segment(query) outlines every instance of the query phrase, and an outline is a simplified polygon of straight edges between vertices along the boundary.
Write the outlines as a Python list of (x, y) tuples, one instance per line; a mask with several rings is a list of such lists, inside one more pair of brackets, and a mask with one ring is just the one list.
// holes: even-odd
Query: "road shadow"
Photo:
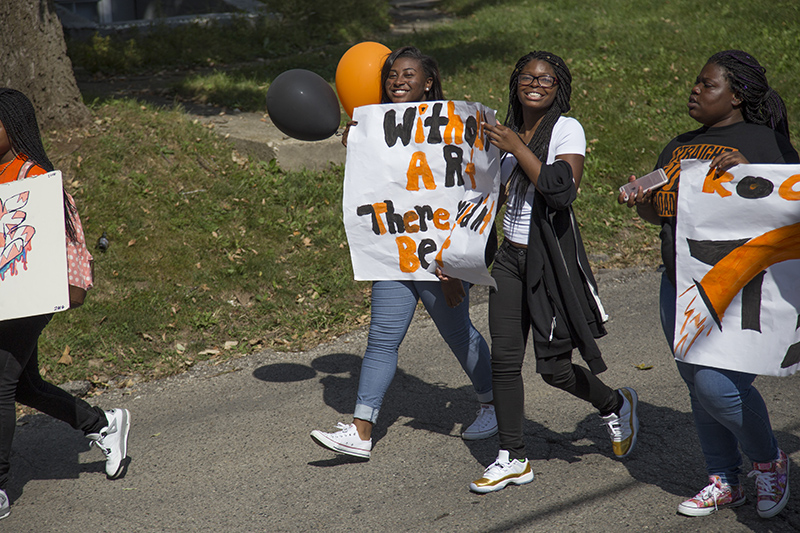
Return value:
[[(460, 435), (460, 430), (474, 420), (479, 405), (471, 386), (452, 388), (440, 383), (429, 383), (398, 368), (384, 399), (379, 418), (373, 430), (373, 446), (377, 445), (391, 427), (401, 419), (409, 419), (404, 425), (445, 435)], [(281, 363), (259, 367), (253, 372), (253, 376), (263, 381), (276, 382), (290, 382), (318, 378), (323, 387), (323, 400), (326, 405), (342, 415), (341, 422), (350, 423), (356, 401), (362, 358), (354, 354), (335, 353), (318, 357), (312, 361), (310, 367), (305, 365)], [(331, 420), (331, 431), (335, 426), (336, 420)]]
[[(573, 431), (558, 432), (526, 418), (524, 430), (527, 455), (535, 470), (542, 467), (537, 462), (555, 459), (571, 463), (581, 461), (584, 456), (598, 454), (617, 460), (628, 470), (631, 478), (629, 482), (606, 484), (595, 491), (565, 502), (555, 503), (544, 512), (540, 510), (521, 519), (499, 525), (487, 531), (510, 531), (547, 521), (548, 516), (569, 512), (571, 508), (635, 489), (637, 484), (653, 485), (674, 496), (675, 513), (680, 502), (693, 496), (708, 483), (705, 464), (691, 413), (639, 401), (640, 430), (636, 447), (629, 457), (619, 460), (613, 455), (609, 435), (597, 414), (588, 415), (578, 423)], [(800, 481), (790, 476), (790, 498), (786, 509), (776, 517), (766, 520), (759, 517), (755, 505), (757, 497), (754, 481), (745, 477), (752, 467), (749, 459), (744, 455), (741, 480), (748, 502), (745, 506), (725, 511), (735, 513), (736, 520), (751, 530), (759, 532), (796, 531), (800, 529), (800, 513), (794, 510), (800, 505), (797, 495), (800, 488)], [(475, 458), (487, 467), (495, 457), (486, 453), (487, 443), (496, 455), (497, 437), (483, 441), (466, 443)], [(789, 455), (800, 448), (800, 437), (786, 430), (775, 430), (775, 434), (781, 448)], [(704, 527), (695, 518), (686, 517), (687, 530)], [(799, 466), (792, 464), (790, 471)]]
[[(589, 500), (604, 498), (633, 489), (639, 484), (653, 485), (675, 497), (675, 505), (697, 493), (707, 482), (704, 460), (691, 413), (650, 403), (639, 398), (640, 430), (636, 447), (629, 457), (619, 460), (613, 455), (610, 438), (602, 421), (596, 413), (589, 413), (576, 424), (572, 420), (548, 417), (551, 421), (544, 423), (526, 417), (523, 428), (527, 454), (535, 469), (546, 469), (542, 462), (553, 460), (577, 463), (592, 455), (600, 455), (621, 463), (630, 473), (630, 481), (600, 488), (593, 494), (582, 494), (579, 500), (556, 504), (544, 514), (540, 512), (513, 523), (502, 523), (490, 531), (509, 531), (545, 520), (548, 513), (556, 514), (566, 512), (568, 507), (587, 504)], [(429, 383), (399, 368), (386, 394), (379, 418), (373, 431), (373, 446), (379, 446), (379, 442), (399, 422), (406, 426), (460, 439), (460, 430), (473, 421), (478, 404), (471, 386), (450, 387), (440, 383)], [(307, 379), (318, 379), (323, 386), (323, 402), (342, 416), (340, 420), (331, 420), (330, 428), (318, 428), (333, 431), (337, 421), (350, 423), (356, 398), (362, 357), (347, 353), (335, 353), (316, 358), (308, 365), (280, 363), (257, 368), (252, 375), (264, 381), (289, 383)], [(733, 510), (738, 521), (754, 531), (793, 531), (800, 522), (800, 514), (793, 511), (797, 497), (791, 496), (786, 510), (768, 522), (758, 516), (755, 509), (756, 496), (754, 482), (745, 478), (751, 467), (749, 460), (744, 456), (742, 481), (749, 504)], [(497, 436), (477, 441), (463, 441), (465, 447), (482, 466), (489, 466), (497, 456), (498, 440)], [(800, 450), (800, 438), (787, 429), (775, 431), (780, 446), (788, 455)], [(338, 454), (334, 458), (311, 461), (310, 466), (329, 467), (350, 464), (362, 460)], [(800, 494), (800, 482), (790, 476), (790, 495)], [(569, 425), (570, 430), (562, 430), (559, 424)], [(700, 524), (686, 522), (689, 529)]]
[[(25, 487), (30, 480), (77, 479), (81, 474), (90, 473), (105, 476), (105, 458), (99, 450), (92, 452), (92, 462), (80, 463), (80, 456), (90, 450), (90, 441), (66, 423), (41, 413), (24, 416), (17, 421), (10, 459), (11, 467), (11, 476), (6, 490), (12, 503), (22, 495)], [(123, 478), (131, 460), (128, 456), (123, 473), (118, 480)]]

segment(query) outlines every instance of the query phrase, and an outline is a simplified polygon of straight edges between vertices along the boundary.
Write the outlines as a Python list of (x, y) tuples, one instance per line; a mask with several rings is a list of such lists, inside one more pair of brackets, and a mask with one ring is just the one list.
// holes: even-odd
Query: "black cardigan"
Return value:
[(566, 320), (571, 338), (554, 343), (552, 356), (565, 352), (564, 345), (568, 343), (568, 349), (577, 347), (593, 374), (598, 374), (607, 369), (595, 339), (607, 334), (603, 324), (607, 319), (598, 296), (597, 284), (593, 276), (571, 205), (577, 194), (570, 164), (558, 159), (553, 165), (542, 165), (535, 193), (531, 217), (527, 253), (526, 289), (530, 309), (536, 308), (532, 303), (543, 287), (551, 304)]

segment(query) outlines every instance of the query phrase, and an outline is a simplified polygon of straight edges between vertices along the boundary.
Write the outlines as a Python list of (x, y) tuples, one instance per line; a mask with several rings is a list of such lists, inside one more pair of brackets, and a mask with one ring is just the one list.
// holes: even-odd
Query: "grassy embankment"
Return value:
[[(97, 286), (81, 310), (58, 314), (43, 336), (40, 357), (43, 372), (56, 382), (87, 377), (100, 386), (115, 377), (116, 383), (177, 372), (200, 359), (229, 357), (263, 348), (300, 349), (367, 321), (369, 284), (353, 282), (340, 212), (342, 167), (319, 173), (282, 171), (271, 163), (244, 158), (208, 129), (184, 120), (179, 109), (157, 109), (132, 100), (90, 100), (96, 121), (90, 130), (47, 135), (51, 152), (77, 199), (90, 243), (107, 230), (112, 244), (106, 253), (96, 252)], [(410, 42), (439, 59), (447, 98), (480, 101), (506, 115), (508, 75), (516, 59), (531, 49), (549, 49), (568, 60), (573, 74), (573, 115), (584, 124), (590, 149), (577, 210), (587, 246), (602, 268), (657, 262), (657, 232), (615, 202), (616, 190), (628, 174), (649, 171), (663, 145), (676, 133), (695, 127), (684, 108), (689, 89), (704, 60), (717, 49), (745, 48), (766, 64), (771, 81), (787, 102), (794, 135), (800, 134), (800, 48), (800, 5), (786, 0), (708, 2), (615, 0), (595, 4), (566, 0), (543, 3), (530, 0), (444, 0), (444, 4), (458, 19), (443, 27), (402, 37), (387, 37), (385, 5), (366, 13), (352, 2), (338, 4), (332, 13), (303, 11), (309, 0), (284, 4), (295, 11), (282, 19), (220, 28), (160, 31), (120, 42), (97, 38), (88, 46), (70, 45), (75, 65), (103, 75), (180, 68), (199, 69), (174, 88), (175, 98), (262, 112), (269, 81), (288, 68), (307, 68), (332, 81), (338, 60), (352, 43), (369, 37), (393, 48)], [(68, 347), (72, 362), (58, 362)]]

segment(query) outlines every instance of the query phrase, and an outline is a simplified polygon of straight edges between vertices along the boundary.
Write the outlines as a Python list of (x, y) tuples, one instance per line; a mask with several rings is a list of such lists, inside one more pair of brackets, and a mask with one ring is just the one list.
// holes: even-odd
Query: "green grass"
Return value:
[[(67, 185), (79, 202), (83, 225), (91, 246), (105, 230), (112, 244), (105, 253), (95, 250), (96, 285), (81, 310), (58, 314), (42, 338), (43, 366), (60, 380), (88, 375), (100, 383), (118, 374), (164, 375), (220, 351), (219, 356), (247, 353), (263, 347), (302, 348), (363, 322), (368, 311), (366, 285), (354, 283), (341, 218), (342, 168), (332, 168), (324, 173), (283, 172), (272, 163), (248, 160), (203, 126), (187, 122), (178, 110), (155, 110), (127, 99), (94, 106), (97, 125), (80, 141), (80, 148), (56, 163), (69, 177)], [(69, 345), (74, 363), (68, 366), (54, 363)], [(51, 136), (52, 152), (77, 140)]]
[[(319, 173), (286, 173), (268, 162), (245, 160), (204, 127), (184, 121), (179, 110), (158, 110), (129, 101), (100, 101), (93, 104), (97, 125), (81, 139), (76, 132), (50, 136), (49, 145), (72, 184), (91, 242), (106, 230), (113, 241), (107, 253), (96, 252), (98, 283), (82, 310), (59, 314), (45, 332), (41, 353), (45, 370), (56, 382), (88, 375), (100, 383), (119, 374), (162, 375), (180, 370), (198, 359), (250, 352), (265, 347), (299, 349), (366, 322), (369, 284), (353, 282), (341, 218), (342, 167)], [(299, 67), (317, 72), (333, 84), (337, 61), (356, 39), (373, 38), (392, 48), (412, 43), (439, 60), (446, 97), (484, 102), (506, 116), (508, 76), (517, 58), (533, 49), (546, 49), (565, 57), (573, 73), (572, 114), (584, 124), (590, 151), (576, 209), (586, 243), (601, 267), (658, 263), (658, 231), (615, 202), (617, 188), (630, 175), (650, 171), (661, 149), (672, 136), (697, 126), (687, 115), (685, 105), (693, 80), (709, 55), (726, 48), (742, 48), (754, 54), (768, 69), (769, 80), (787, 102), (794, 139), (800, 134), (800, 4), (786, 0), (741, 0), (700, 2), (610, 0), (603, 2), (508, 0), (443, 0), (444, 6), (458, 19), (445, 26), (396, 38), (379, 33), (385, 26), (385, 4), (359, 18), (352, 17), (355, 1), (336, 6), (337, 13), (310, 13), (299, 0), (286, 6), (298, 17), (227, 28), (190, 29), (156, 42), (140, 36), (117, 42), (98, 39), (82, 48), (73, 43), (69, 50), (77, 67), (107, 73), (218, 65), (212, 69), (198, 69), (173, 88), (176, 98), (262, 112), (269, 83), (282, 71)], [(73, 353), (73, 365), (55, 363), (68, 345)]]

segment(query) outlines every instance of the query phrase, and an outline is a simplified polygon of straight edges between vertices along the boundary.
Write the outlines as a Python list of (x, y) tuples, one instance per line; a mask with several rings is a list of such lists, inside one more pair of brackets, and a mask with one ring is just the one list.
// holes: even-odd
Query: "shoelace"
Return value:
[(475, 423), (478, 423), (479, 426), (484, 427), (490, 423), (490, 417), (493, 410), (489, 407), (480, 406), (482, 407), (476, 412), (477, 417)]
[(724, 494), (723, 488), (715, 482), (706, 487), (701, 491), (699, 495), (703, 501), (709, 500), (713, 498), (714, 506), (715, 510), (718, 510), (718, 500), (720, 496)]
[(492, 464), (485, 470), (484, 477), (487, 477), (496, 470), (503, 471), (511, 466), (511, 461), (504, 463), (498, 460), (497, 460)]
[(604, 422), (604, 424), (607, 428), (609, 433), (612, 437), (622, 437), (622, 428), (621, 423), (619, 418), (608, 422)]
[(761, 495), (765, 494), (772, 495), (776, 494), (777, 477), (776, 473), (771, 471), (765, 472), (755, 469), (748, 473), (748, 477), (756, 477), (756, 485), (758, 494)]
[(95, 446), (102, 451), (102, 452), (107, 458), (111, 453), (111, 448), (104, 445), (104, 439), (108, 436), (108, 432), (102, 432), (100, 440), (93, 440), (90, 442), (90, 446), (94, 445)]
[(350, 424), (347, 424), (340, 422), (337, 423), (337, 428), (341, 430), (348, 430), (350, 426)]
[(99, 442), (101, 441), (92, 441), (89, 446), (93, 445), (95, 446), (102, 451), (102, 452), (107, 458), (111, 453), (111, 448), (109, 447), (104, 446)]

